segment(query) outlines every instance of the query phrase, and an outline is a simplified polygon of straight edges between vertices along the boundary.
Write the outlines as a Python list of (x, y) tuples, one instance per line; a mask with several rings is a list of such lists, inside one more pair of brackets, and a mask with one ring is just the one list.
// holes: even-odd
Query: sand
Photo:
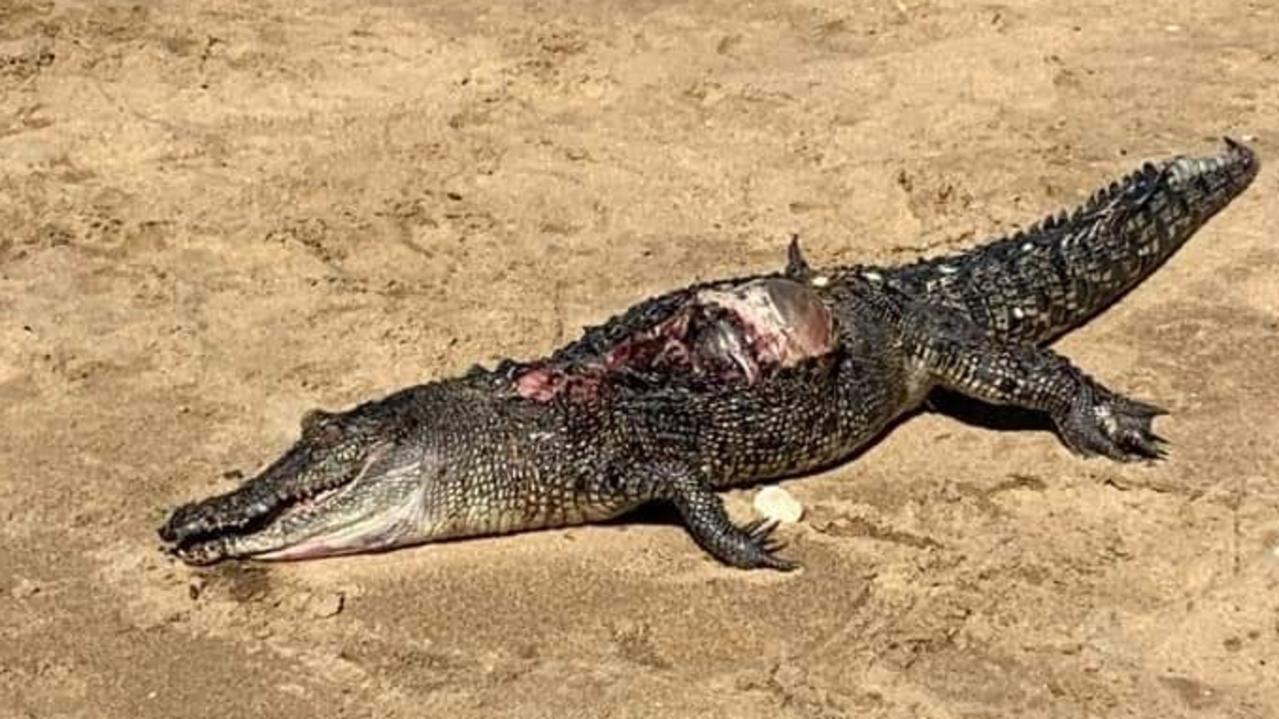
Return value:
[[(1050, 432), (931, 412), (908, 420), (851, 464), (784, 484), (807, 512), (780, 532), (805, 570), (789, 575), (738, 572), (715, 565), (666, 517), (305, 563), (192, 570), (162, 555), (154, 531), (173, 505), (233, 486), (292, 442), (305, 409), (335, 409), (506, 356), (535, 357), (643, 296), (696, 280), (781, 267), (789, 234), (799, 232), (814, 263), (893, 262), (966, 246), (1066, 206), (1148, 158), (1215, 151), (1220, 135), (1248, 136), (1271, 168), (1279, 162), (1279, 7), (1269, 0), (976, 3), (916, 0), (860, 2), (144, 2), (0, 1), (0, 717), (954, 717), (1271, 717), (1279, 715), (1279, 383), (1279, 193), (1273, 169), (1122, 304), (1057, 345), (1105, 383), (1173, 410), (1158, 423), (1174, 453), (1157, 467), (1075, 459)], [(727, 495), (734, 516), (751, 517), (751, 490)]]

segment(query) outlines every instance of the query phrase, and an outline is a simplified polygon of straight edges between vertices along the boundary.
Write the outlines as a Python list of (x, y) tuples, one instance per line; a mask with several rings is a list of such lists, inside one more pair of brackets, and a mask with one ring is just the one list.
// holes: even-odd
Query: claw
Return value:
[(778, 556), (770, 550), (764, 554), (764, 557), (761, 566), (785, 572), (789, 572), (799, 568), (801, 565), (796, 561), (788, 559)]
[(1167, 414), (1166, 410), (1152, 404), (1127, 398), (1098, 386), (1085, 390), (1077, 399), (1068, 414), (1059, 424), (1063, 438), (1073, 451), (1083, 456), (1103, 455), (1115, 461), (1128, 462), (1143, 460), (1159, 460), (1168, 456), (1163, 446), (1168, 442), (1152, 431), (1152, 422), (1155, 417)]
[(1114, 401), (1118, 409), (1125, 412), (1139, 416), (1152, 418), (1169, 414), (1168, 410), (1153, 404), (1120, 396), (1117, 396)]
[(767, 538), (780, 524), (777, 520), (762, 518), (750, 522), (743, 527), (743, 531), (755, 538)]
[(754, 566), (771, 568), (783, 571), (792, 571), (800, 566), (798, 562), (777, 556), (777, 553), (786, 547), (787, 543), (772, 536), (774, 531), (780, 526), (780, 521), (769, 519), (756, 519), (740, 527), (750, 545), (754, 550)]

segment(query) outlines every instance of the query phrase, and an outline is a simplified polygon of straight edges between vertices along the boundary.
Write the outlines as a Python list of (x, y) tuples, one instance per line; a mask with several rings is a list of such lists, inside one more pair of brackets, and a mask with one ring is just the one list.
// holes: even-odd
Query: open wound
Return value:
[(789, 279), (771, 278), (723, 288), (700, 290), (666, 319), (623, 338), (600, 357), (568, 364), (534, 363), (521, 369), (515, 376), (514, 390), (522, 398), (545, 402), (561, 396), (577, 399), (596, 398), (603, 389), (614, 385), (651, 386), (669, 384), (708, 388), (757, 383), (776, 371), (828, 353), (833, 349), (834, 322), (828, 309), (812, 289)]

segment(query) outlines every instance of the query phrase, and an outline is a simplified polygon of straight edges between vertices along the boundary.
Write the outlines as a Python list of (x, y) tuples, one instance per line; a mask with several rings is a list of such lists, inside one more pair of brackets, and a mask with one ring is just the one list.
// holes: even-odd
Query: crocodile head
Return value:
[(430, 483), (422, 480), (438, 463), (423, 444), (399, 441), (412, 427), (413, 419), (366, 405), (338, 415), (313, 410), (303, 420), (300, 439), (275, 462), (231, 492), (177, 508), (158, 532), (173, 554), (189, 564), (207, 564), (234, 557), (262, 559), (297, 559), (385, 549), (414, 541), (428, 524), (423, 493)]

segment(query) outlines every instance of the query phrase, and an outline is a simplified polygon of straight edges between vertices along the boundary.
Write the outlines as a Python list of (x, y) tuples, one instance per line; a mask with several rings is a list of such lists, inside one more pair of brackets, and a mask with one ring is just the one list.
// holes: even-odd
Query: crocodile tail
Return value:
[(1051, 216), (1033, 226), (970, 251), (885, 270), (885, 279), (909, 293), (956, 307), (999, 336), (1026, 342), (1046, 342), (1087, 321), (1151, 274), (1203, 224), (1249, 186), (1259, 169), (1259, 160), (1250, 148), (1226, 137), (1224, 150), (1215, 156), (1194, 158), (1179, 156), (1159, 164), (1149, 164), (1102, 189), (1074, 212)]

